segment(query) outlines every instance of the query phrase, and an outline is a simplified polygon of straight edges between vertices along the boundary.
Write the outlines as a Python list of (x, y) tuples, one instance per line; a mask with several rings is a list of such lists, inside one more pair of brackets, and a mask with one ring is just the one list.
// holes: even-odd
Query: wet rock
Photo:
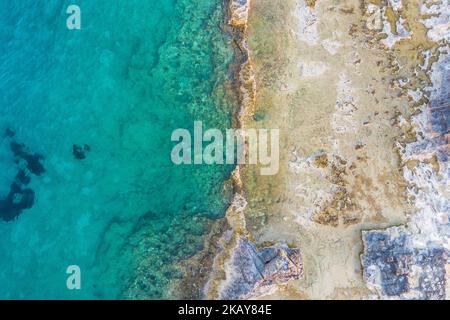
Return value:
[(234, 251), (228, 270), (228, 278), (221, 291), (220, 299), (245, 299), (262, 294), (272, 286), (276, 284), (284, 283), (292, 279), (300, 279), (302, 275), (303, 269), (299, 249), (292, 249), (285, 245), (280, 245), (268, 247), (259, 250), (251, 243), (244, 239), (239, 239), (238, 244)]

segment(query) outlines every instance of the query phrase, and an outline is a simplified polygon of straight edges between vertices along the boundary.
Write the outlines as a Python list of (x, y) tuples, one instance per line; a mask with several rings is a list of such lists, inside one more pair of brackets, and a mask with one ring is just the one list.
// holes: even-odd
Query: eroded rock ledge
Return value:
[(412, 299), (446, 299), (446, 266), (448, 259), (448, 251), (441, 246), (432, 244), (425, 247), (418, 247), (413, 243), (414, 235), (403, 227), (394, 227), (386, 230), (364, 232), (363, 237), (365, 252), (362, 258), (362, 262), (365, 267), (364, 276), (369, 288), (376, 292), (381, 297), (385, 299), (393, 298)]
[[(244, 213), (247, 204), (241, 178), (241, 166), (237, 166), (231, 177), (235, 188), (235, 194), (233, 202), (225, 215), (230, 228), (223, 236), (219, 243), (221, 248), (214, 260), (213, 271), (204, 290), (204, 297), (208, 299), (246, 299), (257, 298), (275, 288), (277, 284), (281, 284), (293, 279), (301, 278), (303, 270), (299, 249), (291, 248), (283, 244), (266, 247), (259, 249), (250, 241), (251, 237), (246, 228)], [(238, 59), (244, 62), (240, 65), (239, 80), (239, 90), (240, 104), (237, 116), (237, 126), (241, 128), (245, 127), (247, 119), (254, 114), (256, 90), (256, 82), (252, 64), (252, 57), (247, 42), (247, 24), (251, 0), (230, 0), (228, 4), (229, 14), (229, 24), (233, 29), (233, 33), (238, 47), (236, 52), (242, 56)]]
[(222, 284), (219, 297), (222, 299), (247, 299), (260, 296), (272, 290), (275, 285), (284, 283), (292, 279), (300, 279), (303, 271), (299, 249), (295, 249), (290, 248), (286, 245), (279, 245), (263, 248), (259, 250), (250, 242), (244, 239), (239, 239), (238, 243), (226, 268), (227, 276), (227, 280)]

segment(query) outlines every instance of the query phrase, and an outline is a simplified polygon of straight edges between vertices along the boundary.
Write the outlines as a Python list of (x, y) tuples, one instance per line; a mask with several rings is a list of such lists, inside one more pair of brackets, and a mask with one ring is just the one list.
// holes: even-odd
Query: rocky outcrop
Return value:
[[(231, 180), (235, 189), (234, 199), (226, 214), (227, 223), (230, 227), (219, 242), (221, 249), (214, 259), (214, 265), (209, 280), (204, 289), (204, 297), (208, 299), (249, 299), (259, 297), (275, 289), (277, 284), (281, 284), (293, 279), (301, 278), (303, 270), (299, 249), (290, 248), (286, 245), (276, 245), (259, 249), (251, 242), (245, 219), (245, 210), (247, 206), (241, 175), (242, 165), (238, 165), (233, 172)], [(247, 42), (247, 23), (250, 6), (250, 0), (229, 0), (229, 24), (232, 28), (232, 34), (236, 41), (237, 47), (236, 53), (241, 64), (238, 76), (239, 84), (239, 96), (240, 104), (236, 119), (238, 128), (244, 128), (247, 120), (253, 116), (256, 97), (256, 82), (252, 62), (252, 57)]]
[(450, 247), (450, 202), (448, 192), (448, 183), (450, 176), (448, 165), (450, 150), (449, 146), (450, 102), (450, 56), (448, 22), (449, 5), (441, 2), (421, 6), (421, 12), (431, 18), (421, 21), (427, 28), (427, 40), (435, 45), (428, 50), (420, 53), (424, 55), (424, 62), (416, 73), (423, 72), (429, 85), (415, 84), (412, 77), (399, 87), (409, 94), (411, 105), (418, 110), (410, 119), (400, 119), (401, 126), (412, 128), (413, 133), (410, 138), (400, 141), (398, 146), (401, 158), (404, 164), (403, 172), (404, 178), (408, 185), (407, 192), (409, 201), (414, 209), (406, 226), (363, 232), (364, 250), (362, 257), (366, 285), (381, 298), (388, 299), (448, 299), (450, 295), (450, 261), (449, 257)]
[(231, 258), (226, 267), (227, 279), (223, 284), (220, 293), (220, 299), (247, 299), (263, 295), (271, 290), (275, 285), (284, 283), (293, 279), (300, 279), (303, 272), (303, 268), (299, 249), (292, 249), (285, 245), (279, 245), (263, 248), (259, 250), (251, 243), (244, 239), (239, 239), (236, 247)]
[(441, 246), (431, 243), (424, 247), (419, 247), (414, 244), (414, 235), (405, 228), (401, 227), (394, 227), (386, 230), (363, 232), (363, 239), (365, 250), (362, 260), (364, 268), (364, 276), (369, 288), (385, 299), (446, 299), (446, 266), (448, 262), (449, 252)]
[(247, 23), (250, 4), (250, 0), (231, 0), (230, 3), (230, 24), (234, 26), (245, 26)]
[[(448, 102), (450, 98), (448, 88), (444, 90), (439, 86), (432, 96), (429, 103), (423, 107), (423, 111), (415, 121), (423, 134), (416, 141), (407, 145), (403, 152), (402, 157), (405, 163), (415, 163), (411, 168), (405, 167), (404, 172), (405, 179), (409, 184), (408, 194), (416, 211), (411, 217), (407, 225), (403, 227), (396, 227), (385, 230), (363, 232), (363, 238), (365, 250), (362, 259), (364, 270), (364, 277), (369, 287), (379, 294), (380, 298), (415, 299), (446, 299), (450, 293), (449, 284), (450, 261), (449, 257), (450, 247), (450, 201), (448, 195), (449, 170), (448, 165), (449, 150), (448, 143), (449, 109)], [(448, 57), (444, 57), (436, 64), (434, 77), (444, 81), (448, 80), (450, 73), (447, 69), (437, 75), (436, 70), (443, 70), (442, 64), (448, 65)]]

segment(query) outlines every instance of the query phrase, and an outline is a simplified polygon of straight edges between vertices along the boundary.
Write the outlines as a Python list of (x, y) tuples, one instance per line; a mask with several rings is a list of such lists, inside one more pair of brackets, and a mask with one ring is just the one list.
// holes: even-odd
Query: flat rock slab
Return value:
[(412, 236), (404, 227), (395, 227), (384, 230), (363, 232), (364, 252), (362, 256), (362, 264), (364, 268), (364, 278), (369, 288), (377, 292), (382, 299), (446, 299), (446, 266), (449, 262), (449, 254), (445, 248), (431, 243), (425, 248), (418, 248), (413, 245)]
[(263, 248), (259, 250), (250, 242), (244, 239), (239, 239), (237, 247), (235, 248), (228, 272), (227, 280), (221, 292), (221, 299), (238, 299), (249, 298), (253, 296), (261, 294), (261, 292), (273, 285), (287, 282), (292, 279), (300, 279), (303, 272), (303, 267), (301, 259), (300, 250), (296, 248), (290, 248), (286, 245), (279, 245)]

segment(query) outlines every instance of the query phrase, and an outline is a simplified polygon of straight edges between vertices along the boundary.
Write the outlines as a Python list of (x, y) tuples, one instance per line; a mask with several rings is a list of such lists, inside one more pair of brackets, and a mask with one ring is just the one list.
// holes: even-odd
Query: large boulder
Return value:
[(270, 290), (270, 288), (277, 284), (284, 283), (292, 279), (300, 279), (303, 272), (303, 268), (299, 249), (294, 248), (290, 248), (286, 245), (277, 245), (263, 248), (259, 250), (250, 241), (243, 239), (238, 239), (237, 245), (233, 252), (231, 260), (226, 268), (227, 274), (227, 280), (220, 291), (220, 299), (246, 299), (258, 296)]

